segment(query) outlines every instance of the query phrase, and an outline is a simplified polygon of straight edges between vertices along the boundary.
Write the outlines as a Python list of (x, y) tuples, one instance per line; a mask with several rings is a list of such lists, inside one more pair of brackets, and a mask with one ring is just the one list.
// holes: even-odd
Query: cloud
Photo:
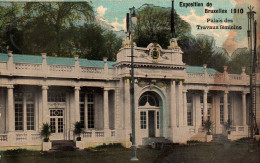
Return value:
[(105, 13), (107, 9), (107, 8), (102, 7), (104, 6), (100, 6), (96, 9), (99, 16), (103, 16)]
[(244, 40), (243, 40), (240, 42), (234, 41), (234, 38), (237, 37), (237, 32), (234, 30), (230, 30), (230, 32), (229, 32), (227, 40), (225, 41), (222, 47), (226, 49), (230, 55), (238, 48), (243, 47), (247, 47), (247, 39), (245, 36)]
[(122, 30), (126, 30), (126, 18), (123, 19), (123, 23), (121, 25), (118, 21), (118, 19), (119, 18), (115, 17), (115, 21), (109, 24), (111, 25), (115, 28), (113, 29), (117, 31), (124, 29)]

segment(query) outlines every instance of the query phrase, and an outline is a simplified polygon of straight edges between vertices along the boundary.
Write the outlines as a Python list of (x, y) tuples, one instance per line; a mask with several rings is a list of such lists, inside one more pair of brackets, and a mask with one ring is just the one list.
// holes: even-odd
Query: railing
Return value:
[(104, 137), (105, 133), (104, 135), (104, 132), (96, 131), (95, 134), (96, 137)]
[(233, 126), (232, 128), (231, 126), (231, 131), (235, 131), (244, 132), (245, 128), (244, 126)]
[(111, 132), (111, 137), (115, 137), (115, 131), (113, 129)]
[(99, 74), (104, 72), (104, 69), (102, 68), (86, 67), (80, 67), (80, 69), (81, 71), (79, 72), (84, 73), (90, 73)]
[(187, 77), (187, 83), (197, 83), (214, 84), (223, 84), (240, 85), (249, 85), (249, 79), (248, 75), (234, 74), (227, 74), (227, 76), (224, 75), (226, 74), (188, 74)]
[(95, 138), (110, 137), (114, 137), (116, 136), (116, 132), (115, 130), (111, 130), (107, 131), (106, 132), (101, 130), (102, 131), (98, 130), (90, 130), (92, 131), (87, 131), (82, 133), (84, 139), (85, 138)]
[(84, 132), (83, 134), (83, 138), (88, 138), (92, 137), (92, 132)]
[(23, 134), (25, 133), (21, 134), (16, 134), (16, 141), (26, 141), (27, 139), (27, 134)]
[(1, 134), (0, 137), (0, 142), (7, 141), (8, 141), (8, 136), (5, 134)]
[(15, 69), (17, 70), (21, 70), (26, 71), (24, 70), (35, 71), (40, 71), (41, 69), (41, 64), (36, 64), (22, 63), (15, 63)]
[(41, 140), (41, 135), (39, 134), (31, 134), (32, 141), (33, 140)]

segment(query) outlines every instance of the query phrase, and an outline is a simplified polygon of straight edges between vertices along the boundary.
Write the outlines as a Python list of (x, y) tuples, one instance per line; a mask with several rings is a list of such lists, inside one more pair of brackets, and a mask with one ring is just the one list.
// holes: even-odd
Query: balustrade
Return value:
[(27, 139), (27, 134), (23, 133), (24, 134), (16, 134), (16, 141), (26, 141)]
[(228, 74), (227, 78), (225, 78), (225, 74), (193, 74), (189, 73), (187, 79), (187, 83), (200, 83), (217, 84), (230, 84), (247, 85), (249, 82), (249, 78), (248, 76), (244, 76), (239, 74)]
[(8, 137), (8, 135), (4, 134), (1, 134), (0, 137), (0, 142), (7, 141), (9, 140), (7, 139)]

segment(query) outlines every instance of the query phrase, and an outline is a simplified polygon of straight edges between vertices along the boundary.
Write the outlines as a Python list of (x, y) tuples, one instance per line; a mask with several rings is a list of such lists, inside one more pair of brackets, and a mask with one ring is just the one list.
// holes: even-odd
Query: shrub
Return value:
[(41, 137), (45, 138), (44, 139), (44, 142), (48, 142), (49, 140), (50, 135), (51, 137), (51, 130), (50, 125), (46, 122), (47, 123), (43, 123), (42, 128), (40, 133)]

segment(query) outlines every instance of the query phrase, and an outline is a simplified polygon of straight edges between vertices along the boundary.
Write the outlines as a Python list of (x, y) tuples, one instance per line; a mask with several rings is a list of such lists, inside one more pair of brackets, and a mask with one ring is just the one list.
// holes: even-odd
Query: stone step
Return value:
[(76, 149), (75, 143), (74, 141), (68, 140), (55, 140), (57, 141), (52, 141), (52, 147), (51, 151), (74, 151), (78, 149), (77, 147)]

